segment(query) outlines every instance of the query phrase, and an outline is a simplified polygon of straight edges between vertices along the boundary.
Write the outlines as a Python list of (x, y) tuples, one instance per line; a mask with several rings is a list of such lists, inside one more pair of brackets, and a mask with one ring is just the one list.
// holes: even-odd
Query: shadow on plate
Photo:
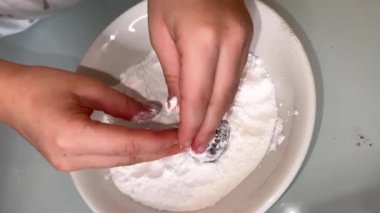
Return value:
[(286, 21), (293, 30), (299, 39), (302, 44), (309, 59), (315, 81), (316, 93), (317, 99), (316, 116), (315, 125), (312, 138), (309, 149), (304, 162), (301, 167), (297, 175), (288, 189), (290, 189), (294, 182), (297, 180), (307, 164), (313, 151), (319, 136), (320, 129), (323, 116), (324, 100), (324, 91), (322, 74), (316, 51), (306, 33), (303, 28), (291, 14), (284, 8), (280, 4), (273, 0), (265, 1), (266, 5), (267, 4), (275, 10), (279, 15), (283, 17), (285, 21)]

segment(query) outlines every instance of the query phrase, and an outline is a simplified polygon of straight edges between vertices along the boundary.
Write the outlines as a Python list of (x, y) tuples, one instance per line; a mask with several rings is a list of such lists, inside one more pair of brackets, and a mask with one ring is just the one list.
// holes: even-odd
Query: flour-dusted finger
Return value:
[[(144, 129), (130, 129), (122, 126), (102, 123), (97, 121), (87, 120), (84, 121), (80, 120), (76, 123), (72, 123), (73, 127), (73, 131), (67, 133), (63, 140), (57, 142), (58, 145), (63, 152), (71, 153), (76, 155), (87, 154), (116, 155), (135, 155), (156, 153), (165, 150), (178, 143), (177, 140), (177, 129), (171, 129), (159, 131)], [(81, 137), (74, 137), (79, 135)]]
[(210, 99), (214, 82), (216, 68), (219, 55), (219, 49), (217, 41), (217, 33), (206, 27), (195, 29), (192, 35), (184, 35), (176, 42), (180, 52), (181, 67), (180, 88), (180, 123), (178, 136), (181, 146), (188, 147), (193, 143), (194, 139), (200, 128), (206, 114)]
[(134, 165), (139, 163), (152, 161), (177, 154), (182, 151), (178, 145), (174, 145), (166, 150), (155, 153), (149, 154), (145, 154), (133, 156), (113, 155), (88, 155), (74, 156), (66, 158), (62, 158), (58, 159), (53, 163), (52, 163), (55, 168), (60, 171), (74, 171), (83, 169), (98, 168), (109, 168), (113, 167)]
[(239, 33), (236, 32), (228, 37), (227, 36), (221, 46), (215, 79), (215, 82), (213, 86), (212, 94), (205, 118), (192, 146), (194, 150), (200, 153), (204, 152), (208, 146), (209, 141), (211, 140), (223, 117), (231, 105), (237, 90), (240, 80), (242, 71), (246, 62), (249, 45), (251, 41), (251, 31), (243, 31)]

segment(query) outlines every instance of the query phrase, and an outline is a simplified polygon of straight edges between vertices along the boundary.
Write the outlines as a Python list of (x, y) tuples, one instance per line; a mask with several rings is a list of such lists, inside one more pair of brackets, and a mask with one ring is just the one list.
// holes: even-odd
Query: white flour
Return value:
[[(280, 134), (275, 128), (278, 119), (274, 87), (260, 59), (250, 55), (245, 70), (245, 74), (243, 78), (228, 119), (231, 131), (228, 149), (215, 163), (200, 163), (187, 153), (183, 153), (170, 157), (152, 162), (143, 163), (126, 167), (111, 168), (111, 173), (113, 181), (119, 190), (142, 204), (159, 210), (180, 211), (192, 211), (215, 205), (218, 201), (229, 193), (256, 168), (267, 152), (275, 133)], [(130, 67), (121, 77), (123, 84), (137, 91), (146, 99), (158, 101), (164, 105), (167, 99), (167, 92), (161, 67), (154, 53), (152, 53), (140, 64)], [(165, 124), (172, 124), (177, 122), (178, 118), (175, 114), (163, 110), (153, 121)], [(161, 126), (153, 123), (144, 123), (145, 127), (156, 128)], [(114, 121), (106, 115), (103, 120), (111, 123)], [(130, 95), (135, 93), (126, 90)]]

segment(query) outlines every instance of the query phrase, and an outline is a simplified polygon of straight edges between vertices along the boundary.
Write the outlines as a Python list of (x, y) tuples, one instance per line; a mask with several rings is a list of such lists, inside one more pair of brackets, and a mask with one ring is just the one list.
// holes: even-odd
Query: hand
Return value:
[(144, 130), (134, 130), (119, 126), (102, 123), (89, 119), (93, 110), (100, 110), (114, 116), (130, 120), (141, 112), (149, 113), (150, 111), (141, 104), (94, 79), (63, 71), (44, 67), (29, 67), (7, 63), (0, 60), (0, 122), (4, 122), (14, 128), (50, 162), (57, 169), (63, 171), (69, 171), (87, 168), (109, 167), (127, 165), (145, 161), (149, 161), (175, 154), (180, 151), (177, 141), (177, 130), (154, 131)]
[(153, 47), (157, 54), (163, 68), (170, 96), (177, 96), (180, 100), (180, 123), (178, 137), (181, 145), (187, 147), (191, 145), (194, 150), (200, 153), (205, 151), (208, 143), (212, 138), (224, 115), (231, 105), (237, 89), (241, 74), (246, 61), (252, 36), (253, 28), (252, 21), (243, 0), (149, 0), (148, 5), (150, 38)]

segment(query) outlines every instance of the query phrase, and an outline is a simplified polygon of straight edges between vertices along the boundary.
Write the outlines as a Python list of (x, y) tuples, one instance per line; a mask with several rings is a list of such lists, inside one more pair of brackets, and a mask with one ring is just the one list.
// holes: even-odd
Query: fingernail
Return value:
[(148, 111), (143, 111), (141, 112), (140, 112), (134, 116), (133, 117), (131, 120), (131, 121), (138, 122), (138, 123), (150, 120), (156, 116), (157, 115), (153, 113)]
[(136, 114), (131, 120), (137, 122), (143, 122), (154, 118), (160, 111), (162, 107), (159, 103), (151, 101), (145, 104), (144, 103), (144, 107), (148, 110), (146, 111), (142, 111)]
[(156, 115), (161, 111), (162, 107), (162, 105), (158, 102), (150, 101), (145, 104), (144, 105), (145, 108), (149, 110), (150, 113), (151, 111), (151, 114)]

